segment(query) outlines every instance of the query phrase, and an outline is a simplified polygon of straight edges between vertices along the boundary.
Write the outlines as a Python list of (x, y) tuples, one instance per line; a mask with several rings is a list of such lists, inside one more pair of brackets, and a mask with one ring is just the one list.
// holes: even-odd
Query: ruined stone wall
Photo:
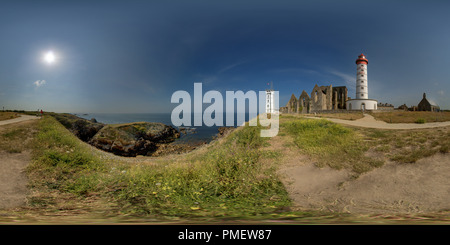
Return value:
[(346, 87), (345, 86), (341, 86), (339, 87), (334, 87), (333, 90), (333, 103), (332, 108), (333, 110), (342, 109), (346, 109), (346, 103), (348, 96), (348, 91)]
[(348, 91), (345, 86), (335, 87), (333, 89), (332, 85), (326, 86), (320, 86), (320, 87), (316, 84), (313, 89), (310, 96), (304, 89), (299, 98), (297, 99), (293, 93), (291, 97), (285, 108), (282, 109), (287, 113), (303, 113), (303, 114), (323, 111), (342, 110), (346, 110), (346, 102), (348, 99)]

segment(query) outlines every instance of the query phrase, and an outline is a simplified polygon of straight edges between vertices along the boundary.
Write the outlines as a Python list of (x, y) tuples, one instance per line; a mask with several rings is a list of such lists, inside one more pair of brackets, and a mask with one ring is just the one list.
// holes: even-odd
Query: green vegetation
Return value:
[(36, 196), (32, 197), (32, 205), (46, 203), (42, 200), (48, 200), (54, 190), (72, 193), (80, 193), (77, 183), (78, 181), (88, 175), (106, 171), (106, 166), (94, 155), (89, 150), (89, 146), (84, 144), (52, 117), (46, 115), (38, 122), (38, 132), (34, 138), (33, 147), (33, 157), (34, 161), (28, 166), (27, 171), (30, 178), (30, 186), (37, 192), (39, 192), (39, 197)]
[(313, 119), (299, 119), (282, 123), (281, 126), (283, 130), (293, 137), (295, 144), (305, 153), (314, 158), (319, 167), (328, 166), (332, 168), (339, 169), (345, 168), (350, 169), (357, 174), (360, 174), (369, 171), (375, 167), (379, 167), (383, 165), (383, 161), (378, 160), (368, 157), (364, 153), (370, 148), (353, 130), (323, 119), (319, 120)]
[(378, 153), (383, 153), (385, 158), (400, 163), (414, 163), (420, 159), (431, 156), (437, 153), (448, 153), (450, 144), (450, 132), (449, 134), (450, 127), (443, 128), (434, 128), (410, 130), (392, 130), (370, 129), (354, 129), (365, 135), (365, 139), (371, 148)]
[(83, 198), (96, 196), (116, 204), (117, 212), (125, 214), (189, 217), (203, 216), (218, 217), (248, 217), (272, 213), (291, 204), (282, 183), (278, 180), (273, 166), (266, 166), (260, 162), (261, 158), (275, 158), (277, 154), (259, 149), (265, 144), (266, 139), (259, 137), (260, 127), (244, 127), (232, 133), (221, 143), (217, 142), (206, 151), (200, 154), (192, 154), (187, 158), (151, 166), (125, 163), (105, 163), (90, 150), (88, 146), (80, 141), (52, 117), (44, 117), (39, 123), (39, 132), (36, 138), (33, 164), (27, 168), (35, 194), (31, 199), (33, 206), (49, 205), (56, 201), (52, 196), (55, 192), (70, 196), (66, 198)]
[(0, 132), (0, 150), (3, 150), (9, 153), (20, 153), (26, 149), (30, 147), (30, 141), (34, 134), (36, 130), (34, 124), (24, 124)]
[(358, 111), (348, 111), (350, 112), (332, 113), (324, 113), (312, 114), (308, 114), (308, 116), (314, 116), (322, 118), (331, 118), (347, 120), (355, 120), (360, 119), (364, 117), (363, 113)]
[(0, 121), (5, 120), (7, 120), (19, 117), (19, 114), (15, 112), (7, 112), (1, 111), (0, 114)]
[(419, 124), (423, 124), (426, 123), (426, 119), (422, 118), (417, 118), (419, 119), (416, 119), (415, 123)]
[[(159, 220), (183, 220), (206, 222), (221, 222), (225, 220), (290, 220), (300, 223), (321, 223), (358, 222), (365, 218), (335, 213), (288, 211), (291, 204), (288, 194), (276, 173), (282, 154), (271, 149), (268, 139), (259, 137), (261, 127), (241, 127), (222, 139), (189, 154), (160, 158), (149, 158), (145, 161), (126, 161), (117, 156), (113, 158), (81, 141), (55, 119), (48, 115), (39, 120), (33, 120), (23, 124), (2, 128), (0, 135), (0, 150), (22, 151), (33, 148), (33, 161), (27, 168), (30, 191), (28, 206), (20, 210), (27, 217), (73, 217), (84, 216), (89, 222), (98, 216), (102, 219), (113, 218), (116, 223), (123, 219), (139, 221), (148, 218)], [(381, 165), (388, 160), (398, 163), (412, 163), (424, 157), (449, 152), (450, 140), (450, 127), (414, 130), (389, 130), (356, 128), (339, 125), (323, 119), (307, 119), (294, 115), (283, 115), (280, 119), (280, 143), (287, 147), (291, 146), (308, 155), (320, 167), (327, 166), (337, 169), (351, 169), (356, 177)]]
[(387, 122), (388, 123), (416, 123), (437, 122), (450, 121), (450, 112), (443, 111), (441, 112), (416, 111), (387, 111), (385, 112), (381, 112), (371, 113), (371, 115), (375, 117), (375, 119)]

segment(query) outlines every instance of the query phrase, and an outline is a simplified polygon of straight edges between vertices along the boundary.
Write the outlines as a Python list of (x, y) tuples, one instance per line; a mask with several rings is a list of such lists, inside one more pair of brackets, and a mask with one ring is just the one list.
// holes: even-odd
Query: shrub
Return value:
[(420, 124), (422, 124), (426, 123), (426, 119), (422, 118), (418, 118), (415, 122), (415, 123)]

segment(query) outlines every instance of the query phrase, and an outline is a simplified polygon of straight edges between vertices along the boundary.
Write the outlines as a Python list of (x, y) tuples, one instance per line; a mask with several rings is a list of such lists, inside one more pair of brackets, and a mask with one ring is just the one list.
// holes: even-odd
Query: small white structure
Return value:
[(274, 96), (275, 92), (273, 89), (267, 89), (266, 92), (266, 113), (275, 113), (277, 111), (275, 107), (275, 100)]
[(368, 84), (367, 69), (368, 61), (364, 54), (361, 54), (356, 61), (357, 67), (356, 90), (356, 99), (347, 100), (346, 105), (347, 110), (363, 110), (361, 111), (370, 110), (377, 110), (377, 100), (369, 99), (368, 94)]

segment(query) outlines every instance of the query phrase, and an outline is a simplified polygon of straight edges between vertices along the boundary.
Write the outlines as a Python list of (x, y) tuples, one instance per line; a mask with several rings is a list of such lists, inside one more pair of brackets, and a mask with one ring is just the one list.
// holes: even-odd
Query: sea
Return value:
[[(90, 119), (95, 118), (99, 122), (106, 124), (117, 124), (137, 122), (157, 122), (173, 126), (177, 129), (180, 128), (173, 125), (171, 119), (171, 113), (76, 113), (72, 113), (76, 116), (90, 120)], [(212, 127), (204, 126), (193, 126), (189, 127), (185, 126), (179, 126), (186, 128), (191, 129), (196, 133), (181, 134), (180, 138), (176, 140), (179, 143), (200, 143), (204, 142), (208, 143), (213, 140), (216, 135), (217, 135), (219, 126), (210, 126)], [(234, 119), (234, 127), (241, 126), (237, 124), (237, 120), (238, 116), (235, 112)], [(245, 121), (249, 121), (247, 112), (244, 116), (245, 116)], [(194, 113), (191, 117), (193, 122)], [(225, 114), (224, 116), (224, 126), (225, 124)]]

